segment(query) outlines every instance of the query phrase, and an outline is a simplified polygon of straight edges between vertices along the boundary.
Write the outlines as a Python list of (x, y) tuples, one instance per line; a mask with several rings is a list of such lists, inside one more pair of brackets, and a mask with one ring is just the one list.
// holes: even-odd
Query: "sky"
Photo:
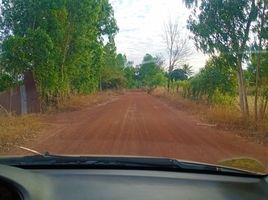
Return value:
[[(165, 44), (163, 41), (163, 27), (166, 22), (170, 20), (179, 22), (182, 31), (188, 39), (190, 33), (186, 27), (186, 22), (190, 13), (189, 9), (186, 9), (181, 0), (109, 0), (114, 9), (114, 14), (119, 28), (119, 32), (116, 36), (115, 40), (118, 53), (126, 54), (128, 60), (132, 61), (136, 64), (140, 64), (144, 55), (147, 53), (154, 55), (159, 55), (166, 56), (166, 49)], [(204, 67), (205, 62), (208, 57), (195, 49), (193, 41), (189, 38), (189, 45), (191, 48), (193, 53), (188, 62), (193, 68), (195, 72), (198, 72), (200, 68)]]

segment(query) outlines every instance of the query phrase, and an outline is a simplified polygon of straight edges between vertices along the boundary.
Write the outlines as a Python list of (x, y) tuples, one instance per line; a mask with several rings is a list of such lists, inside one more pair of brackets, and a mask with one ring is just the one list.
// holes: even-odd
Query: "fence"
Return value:
[(17, 115), (31, 113), (36, 113), (40, 112), (41, 109), (35, 82), (33, 76), (31, 72), (29, 72), (24, 74), (24, 85), (18, 87), (12, 88), (6, 91), (0, 93), (0, 103), (1, 107), (2, 107), (9, 112), (19, 114)]

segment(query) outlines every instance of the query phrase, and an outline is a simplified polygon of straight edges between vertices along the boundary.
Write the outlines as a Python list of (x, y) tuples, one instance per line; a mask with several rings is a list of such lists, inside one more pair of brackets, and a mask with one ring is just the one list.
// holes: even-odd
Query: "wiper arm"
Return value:
[(247, 171), (245, 171), (237, 169), (230, 168), (222, 166), (213, 165), (200, 163), (188, 162), (184, 161), (180, 161), (176, 160), (180, 166), (183, 170), (187, 170), (194, 171), (194, 170), (202, 172), (211, 172), (217, 174), (229, 174), (246, 175), (259, 175), (259, 174)]
[(43, 154), (37, 151), (26, 147), (15, 145), (14, 146), (16, 147), (29, 152), (34, 153), (32, 154), (44, 156), (49, 153)]

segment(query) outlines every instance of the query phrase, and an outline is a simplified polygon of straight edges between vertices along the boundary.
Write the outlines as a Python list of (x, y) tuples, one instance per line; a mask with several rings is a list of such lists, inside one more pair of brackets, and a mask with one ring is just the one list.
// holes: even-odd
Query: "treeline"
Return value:
[(135, 67), (132, 66), (130, 62), (124, 70), (128, 85), (127, 84), (127, 88), (141, 88), (145, 89), (150, 92), (157, 87), (168, 87), (168, 79), (172, 80), (171, 81), (171, 86), (175, 86), (178, 81), (186, 80), (193, 74), (192, 67), (186, 64), (180, 67), (175, 69), (169, 74), (164, 65), (164, 61), (162, 57), (158, 56), (153, 56), (150, 54), (146, 54), (143, 58), (141, 64)]
[(33, 72), (38, 88), (42, 102), (46, 104), (58, 102), (72, 94), (93, 92), (97, 90), (101, 87), (106, 87), (109, 81), (102, 77), (108, 71), (110, 66), (120, 65), (122, 55), (117, 55), (115, 50), (114, 37), (118, 30), (112, 7), (107, 0), (81, 0), (77, 1), (69, 0), (7, 0), (3, 0), (1, 6), (1, 37), (0, 78), (0, 91), (18, 84), (23, 80), (23, 74), (28, 71)]
[[(173, 82), (172, 86), (173, 92), (180, 93), (183, 97), (188, 98), (195, 101), (202, 102), (209, 105), (226, 106), (226, 109), (237, 109), (239, 92), (238, 92), (237, 75), (235, 69), (231, 66), (226, 58), (222, 56), (212, 56), (206, 63), (205, 67), (201, 69), (199, 73), (198, 73), (186, 80), (180, 80)], [(266, 112), (267, 114), (268, 100), (268, 53), (263, 53), (262, 55), (258, 87), (259, 107), (258, 113), (259, 113), (258, 119), (264, 119)], [(249, 59), (248, 67), (243, 70), (243, 72), (245, 75), (245, 83), (247, 87), (247, 94), (249, 98), (255, 100), (256, 92), (256, 55), (252, 54)], [(255, 107), (254, 106), (254, 101), (251, 101), (251, 108)], [(251, 109), (252, 112), (255, 109)]]

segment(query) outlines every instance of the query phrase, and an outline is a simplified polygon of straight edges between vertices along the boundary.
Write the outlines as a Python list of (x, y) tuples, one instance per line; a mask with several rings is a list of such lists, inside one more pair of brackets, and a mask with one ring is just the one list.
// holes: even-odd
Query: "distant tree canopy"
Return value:
[(177, 69), (173, 70), (170, 74), (170, 79), (173, 81), (183, 80), (187, 80), (188, 77), (187, 76), (186, 72), (182, 69)]
[(166, 83), (166, 79), (162, 66), (159, 65), (158, 58), (153, 56), (149, 54), (146, 54), (143, 59), (142, 63), (140, 66), (138, 74), (138, 78), (141, 82), (141, 84), (143, 87), (154, 88), (158, 86), (165, 85)]
[(141, 87), (141, 83), (139, 82), (138, 77), (139, 69), (134, 67), (133, 64), (133, 62), (127, 62), (127, 64), (125, 68), (124, 69), (124, 73), (127, 80), (127, 88), (134, 89), (132, 88), (137, 88)]

